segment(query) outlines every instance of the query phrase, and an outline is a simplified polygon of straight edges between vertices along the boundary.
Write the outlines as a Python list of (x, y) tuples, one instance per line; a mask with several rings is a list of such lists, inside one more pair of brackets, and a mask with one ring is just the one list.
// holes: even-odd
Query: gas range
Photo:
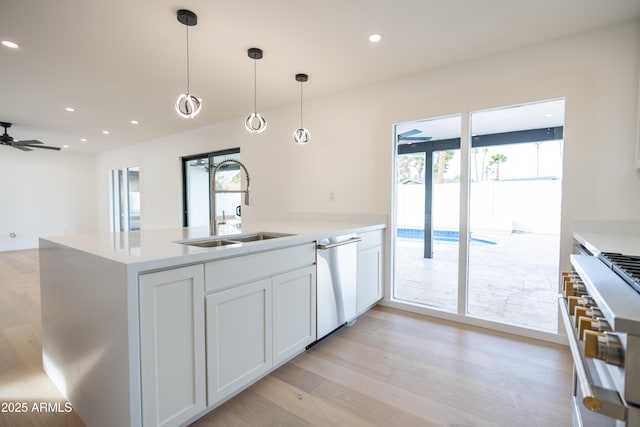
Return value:
[[(640, 427), (640, 285), (637, 281), (640, 264), (640, 257), (609, 253), (602, 253), (597, 256), (571, 255), (572, 272), (563, 273), (563, 292), (559, 299), (559, 304), (574, 362), (573, 407), (574, 427), (593, 426)], [(591, 413), (598, 413), (594, 419)]]

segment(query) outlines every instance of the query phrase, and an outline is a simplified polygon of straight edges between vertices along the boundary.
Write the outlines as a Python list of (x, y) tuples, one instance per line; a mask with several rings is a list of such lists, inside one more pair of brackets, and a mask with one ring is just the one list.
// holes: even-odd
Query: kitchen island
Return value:
[(208, 228), (191, 228), (44, 238), (40, 240), (43, 366), (52, 381), (88, 425), (96, 426), (184, 425), (202, 416), (299, 353), (316, 340), (316, 241), (337, 235), (356, 234), (363, 240), (358, 244), (357, 311), (360, 315), (382, 298), (382, 256), (384, 224), (305, 221), (284, 221), (244, 225), (242, 236), (278, 233), (276, 238), (206, 247), (184, 243), (200, 243), (210, 237)]

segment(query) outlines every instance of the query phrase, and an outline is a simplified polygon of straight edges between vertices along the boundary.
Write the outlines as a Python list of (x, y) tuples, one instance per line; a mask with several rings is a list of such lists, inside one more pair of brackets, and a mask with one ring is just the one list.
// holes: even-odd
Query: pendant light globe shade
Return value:
[(251, 113), (245, 121), (245, 127), (249, 132), (254, 133), (262, 133), (266, 129), (267, 125), (266, 121), (262, 115), (258, 113)]
[(254, 112), (248, 116), (245, 122), (245, 128), (251, 133), (262, 133), (266, 129), (267, 125), (266, 119), (261, 114), (257, 112), (257, 81), (256, 64), (257, 60), (263, 58), (263, 52), (260, 48), (249, 48), (247, 53), (249, 58), (254, 59)]
[(303, 99), (302, 84), (308, 80), (308, 75), (303, 73), (295, 74), (295, 80), (300, 82), (300, 127), (293, 132), (293, 138), (294, 142), (300, 145), (304, 145), (310, 143), (310, 133), (308, 129), (304, 128), (303, 123)]
[(308, 129), (303, 128), (299, 128), (294, 131), (293, 136), (294, 141), (298, 144), (303, 145), (304, 145), (310, 142), (310, 133)]
[(198, 115), (201, 110), (201, 99), (194, 96), (190, 94), (181, 94), (176, 101), (175, 108), (177, 112), (181, 117), (186, 118), (193, 118)]
[(186, 27), (186, 58), (187, 80), (187, 88), (186, 93), (178, 96), (175, 106), (176, 111), (182, 118), (193, 118), (201, 112), (202, 100), (190, 93), (189, 41), (189, 27), (197, 25), (197, 16), (194, 12), (185, 9), (177, 10), (177, 20)]

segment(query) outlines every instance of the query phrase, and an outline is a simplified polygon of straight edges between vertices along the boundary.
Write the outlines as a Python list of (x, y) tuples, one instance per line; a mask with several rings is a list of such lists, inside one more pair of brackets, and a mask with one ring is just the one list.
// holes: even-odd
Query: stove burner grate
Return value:
[(635, 290), (640, 293), (640, 256), (633, 256), (625, 255), (618, 253), (602, 252), (597, 256), (601, 261), (615, 272), (631, 286)]

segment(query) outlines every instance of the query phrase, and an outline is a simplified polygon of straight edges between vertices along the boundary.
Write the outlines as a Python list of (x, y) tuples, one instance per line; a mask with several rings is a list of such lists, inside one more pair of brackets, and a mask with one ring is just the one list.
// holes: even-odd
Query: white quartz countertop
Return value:
[(640, 235), (607, 233), (589, 232), (576, 232), (573, 237), (595, 255), (601, 252), (611, 252), (634, 256), (640, 256)]
[(385, 228), (387, 224), (381, 223), (325, 221), (301, 220), (290, 220), (288, 221), (268, 221), (254, 222), (242, 225), (242, 234), (256, 232), (271, 232), (291, 234), (291, 236), (219, 247), (206, 248), (187, 245), (176, 242), (194, 239), (202, 239), (210, 236), (209, 227), (175, 228), (116, 233), (105, 233), (50, 237), (41, 238), (40, 248), (48, 247), (52, 243), (84, 252), (130, 266), (139, 271), (164, 268), (182, 264), (202, 262), (312, 242), (332, 236), (372, 231)]
[(636, 221), (592, 221), (584, 220), (582, 221), (577, 221), (574, 227), (574, 238), (596, 256), (601, 252), (611, 252), (634, 256), (640, 256), (640, 222)]

